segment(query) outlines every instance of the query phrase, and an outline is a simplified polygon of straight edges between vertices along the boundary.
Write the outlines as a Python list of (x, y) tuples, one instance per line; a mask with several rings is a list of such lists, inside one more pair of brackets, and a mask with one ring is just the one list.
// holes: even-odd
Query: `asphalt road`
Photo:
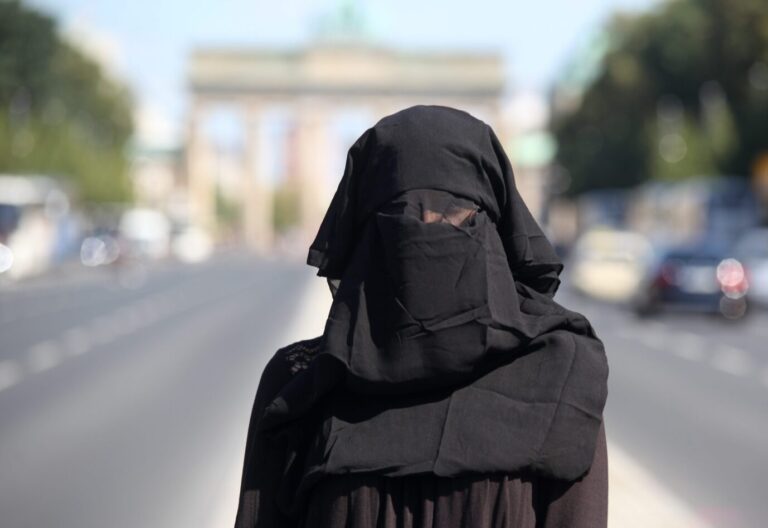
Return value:
[(708, 315), (671, 313), (648, 319), (638, 319), (620, 306), (604, 304), (571, 293), (566, 289), (557, 295), (559, 303), (588, 315), (609, 354), (609, 396), (606, 413), (606, 430), (610, 440), (620, 446), (711, 526), (729, 528), (760, 528), (768, 525), (768, 354), (768, 313), (755, 311), (743, 320), (735, 322)]
[[(132, 288), (120, 287), (113, 276), (100, 272), (53, 277), (0, 289), (0, 528), (210, 527), (222, 517), (221, 506), (231, 507), (233, 464), (240, 462), (251, 403), (261, 368), (277, 347), (285, 344), (285, 330), (313, 273), (303, 264), (228, 255), (198, 266), (164, 265), (148, 271), (143, 283), (131, 276)], [(611, 370), (606, 425), (609, 437), (656, 476), (665, 486), (716, 527), (765, 527), (768, 513), (765, 477), (768, 465), (768, 314), (759, 313), (738, 324), (705, 316), (675, 315), (640, 321), (622, 309), (574, 295), (563, 289), (557, 300), (587, 315), (607, 347)]]
[(231, 498), (220, 496), (231, 491), (233, 460), (241, 457), (251, 405), (262, 366), (281, 343), (281, 330), (287, 326), (298, 298), (311, 274), (307, 266), (229, 256), (198, 266), (166, 265), (148, 272), (143, 286), (125, 289), (104, 273), (30, 283), (26, 286), (0, 290), (0, 524), (1, 528), (210, 527)]

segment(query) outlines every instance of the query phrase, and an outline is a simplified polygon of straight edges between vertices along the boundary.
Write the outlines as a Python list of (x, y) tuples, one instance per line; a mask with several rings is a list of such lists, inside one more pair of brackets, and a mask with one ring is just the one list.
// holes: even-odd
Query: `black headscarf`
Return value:
[(576, 479), (590, 468), (607, 393), (608, 369), (603, 345), (584, 316), (564, 308), (553, 300), (563, 265), (519, 195), (509, 161), (491, 127), (462, 111), (437, 106), (416, 106), (386, 117), (364, 133), (349, 150), (345, 171), (306, 260), (332, 283), (333, 301), (317, 357), (268, 404), (259, 427), (287, 450), (284, 477), (277, 491), (282, 510), (296, 515), (309, 488), (325, 474), (371, 471), (393, 476), (429, 472), (446, 477), (466, 473), (534, 473), (558, 479)]

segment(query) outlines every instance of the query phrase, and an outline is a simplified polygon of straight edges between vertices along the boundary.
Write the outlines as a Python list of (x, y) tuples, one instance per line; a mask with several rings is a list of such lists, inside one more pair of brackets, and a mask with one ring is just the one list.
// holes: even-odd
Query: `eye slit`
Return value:
[(427, 223), (432, 223), (441, 222), (443, 218), (443, 214), (436, 211), (434, 211), (425, 208), (422, 213), (422, 220)]
[(446, 221), (456, 226), (462, 225), (473, 219), (477, 211), (476, 207), (472, 209), (460, 207), (451, 207), (449, 211), (445, 214)]
[(449, 223), (455, 226), (463, 225), (473, 218), (477, 212), (477, 208), (468, 208), (452, 206), (444, 213), (442, 213), (425, 208), (422, 213), (422, 221), (429, 223), (441, 222), (442, 223)]

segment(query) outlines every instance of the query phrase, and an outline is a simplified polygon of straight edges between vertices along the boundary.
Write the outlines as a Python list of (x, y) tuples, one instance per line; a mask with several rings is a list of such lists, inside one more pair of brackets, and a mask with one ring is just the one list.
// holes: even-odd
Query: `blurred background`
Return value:
[(113, 0), (0, 0), (0, 523), (4, 527), (231, 526), (250, 407), (261, 370), (278, 346), (321, 333), (331, 296), (303, 261), (343, 170), (351, 142), (381, 117), (417, 103), (459, 107), (490, 123), (504, 143), (524, 198), (567, 262), (558, 302), (587, 315), (606, 345), (612, 370), (606, 424), (612, 452), (611, 527), (763, 527), (768, 521), (764, 476), (768, 471), (768, 90), (768, 4), (763, 0), (552, 0), (546, 2), (358, 0), (316, 0), (124, 3)]

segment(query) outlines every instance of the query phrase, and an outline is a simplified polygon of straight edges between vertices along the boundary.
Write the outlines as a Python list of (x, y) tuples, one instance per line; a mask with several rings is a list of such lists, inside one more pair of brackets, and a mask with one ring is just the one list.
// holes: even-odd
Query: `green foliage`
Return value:
[(710, 174), (732, 174), (748, 176), (756, 156), (768, 149), (768, 11), (763, 0), (672, 0), (645, 14), (615, 17), (608, 26), (611, 45), (602, 58), (600, 72), (584, 90), (579, 105), (553, 116), (552, 128), (559, 146), (556, 158), (571, 174), (571, 194), (593, 189), (629, 187), (650, 179), (680, 179)]
[(92, 202), (123, 201), (130, 198), (131, 187), (128, 178), (128, 163), (125, 154), (126, 146), (132, 132), (131, 101), (125, 88), (110, 80), (96, 63), (82, 54), (59, 36), (53, 20), (24, 6), (18, 1), (0, 0), (0, 109), (4, 110), (0, 115), (0, 172), (36, 172), (53, 174), (66, 180), (78, 191), (83, 200)]
[(230, 229), (239, 229), (242, 215), (240, 205), (227, 197), (226, 195), (222, 193), (220, 188), (217, 185), (215, 196), (216, 217), (220, 225)]
[(655, 179), (666, 181), (679, 181), (694, 177), (711, 175), (714, 165), (713, 154), (709, 143), (701, 128), (689, 118), (685, 118), (683, 122), (676, 126), (674, 131), (665, 131), (656, 125), (648, 134), (652, 139), (651, 146), (656, 148), (656, 153), (650, 152), (650, 167)]
[(299, 221), (299, 193), (295, 186), (288, 184), (281, 184), (275, 189), (274, 194), (273, 221), (274, 228), (278, 233), (282, 233), (297, 225)]

